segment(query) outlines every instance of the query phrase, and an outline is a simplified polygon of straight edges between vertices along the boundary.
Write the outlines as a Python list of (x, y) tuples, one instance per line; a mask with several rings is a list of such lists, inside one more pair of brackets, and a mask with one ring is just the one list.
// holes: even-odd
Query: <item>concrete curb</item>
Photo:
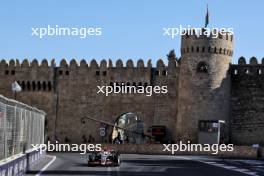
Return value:
[(41, 154), (40, 153), (40, 152), (33, 150), (29, 150), (31, 151), (28, 151), (24, 154), (18, 154), (16, 155), (0, 161), (0, 176), (9, 176), (24, 175), (29, 168), (33, 165), (37, 163), (37, 162), (41, 157), (45, 155), (45, 152)]

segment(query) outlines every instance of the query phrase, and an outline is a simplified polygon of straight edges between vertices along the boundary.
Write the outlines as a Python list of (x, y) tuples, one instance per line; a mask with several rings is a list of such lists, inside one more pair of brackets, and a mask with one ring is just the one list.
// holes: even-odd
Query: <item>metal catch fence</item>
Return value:
[(17, 101), (6, 98), (0, 95), (0, 160), (17, 154), (22, 153), (29, 149), (33, 148), (31, 144), (40, 144), (44, 143), (44, 131), (45, 117), (46, 113), (36, 108), (29, 106)]

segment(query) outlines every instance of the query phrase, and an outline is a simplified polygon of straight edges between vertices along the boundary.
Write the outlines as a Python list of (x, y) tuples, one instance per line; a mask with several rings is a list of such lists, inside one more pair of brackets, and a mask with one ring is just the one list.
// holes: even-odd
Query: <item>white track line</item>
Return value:
[(198, 160), (194, 160), (197, 161), (210, 165), (222, 168), (229, 170), (238, 172), (253, 176), (258, 176), (256, 172), (253, 172), (247, 169), (240, 168), (234, 167), (236, 166), (231, 166), (224, 164), (209, 162)]
[(179, 156), (178, 158), (184, 159), (187, 160), (197, 161), (202, 163), (218, 167), (226, 169), (232, 171), (234, 171), (242, 173), (253, 176), (258, 176), (256, 172), (251, 172), (250, 170), (246, 169), (238, 168), (234, 166), (231, 166), (224, 164), (217, 163), (217, 160), (216, 162), (206, 161), (201, 160), (197, 159), (193, 159), (185, 157)]
[(56, 159), (56, 156), (49, 156), (47, 157), (52, 157), (52, 160), (43, 167), (35, 176), (40, 176), (42, 172), (46, 170)]

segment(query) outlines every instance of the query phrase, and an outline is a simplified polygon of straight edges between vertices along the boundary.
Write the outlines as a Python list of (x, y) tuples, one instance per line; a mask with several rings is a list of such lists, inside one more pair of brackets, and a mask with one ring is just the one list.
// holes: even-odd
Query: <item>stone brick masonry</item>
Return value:
[[(40, 64), (36, 58), (30, 63), (27, 58), (21, 63), (17, 60), (11, 59), (8, 63), (5, 59), (0, 62), (0, 94), (10, 98), (15, 98), (11, 90), (11, 83), (17, 80), (23, 90), (15, 97), (20, 101), (43, 110), (47, 113), (46, 126), (47, 137), (50, 141), (56, 139), (62, 142), (81, 143), (85, 134), (86, 139), (90, 134), (95, 140), (94, 142), (101, 142), (102, 138), (99, 135), (100, 123), (90, 121), (85, 124), (81, 124), (81, 118), (86, 116), (114, 123), (119, 115), (129, 112), (135, 113), (145, 124), (145, 132), (151, 125), (164, 125), (168, 128), (168, 132), (174, 141), (180, 140), (190, 140), (197, 143), (198, 120), (205, 119), (225, 120), (228, 126), (227, 133), (229, 142), (241, 145), (257, 143), (264, 144), (264, 120), (263, 116), (264, 108), (263, 78), (264, 68), (263, 64), (258, 64), (256, 58), (250, 59), (250, 64), (246, 64), (245, 59), (240, 57), (238, 65), (230, 63), (233, 53), (233, 36), (227, 35), (216, 38), (201, 36), (182, 36), (181, 57), (177, 58), (173, 54), (168, 56), (168, 62), (166, 66), (161, 58), (153, 67), (151, 60), (146, 63), (139, 59), (135, 66), (131, 59), (125, 63), (121, 60), (117, 60), (114, 67), (111, 60), (103, 60), (99, 63), (93, 59), (89, 64), (83, 59), (78, 64), (74, 58), (69, 63), (63, 58), (58, 66), (53, 59), (50, 64), (45, 58)], [(97, 94), (97, 86), (111, 85), (115, 83), (133, 85), (168, 86), (168, 94), (154, 94), (148, 97), (143, 94), (113, 94), (107, 97), (103, 94)], [(108, 127), (106, 136), (103, 141), (108, 142), (111, 135), (112, 129)]]

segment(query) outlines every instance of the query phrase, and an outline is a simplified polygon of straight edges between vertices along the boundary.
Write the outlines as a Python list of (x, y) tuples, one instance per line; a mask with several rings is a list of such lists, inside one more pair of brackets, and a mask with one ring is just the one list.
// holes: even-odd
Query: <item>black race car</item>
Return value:
[(107, 149), (106, 149), (99, 152), (94, 152), (89, 155), (88, 162), (88, 166), (120, 166), (121, 162), (120, 155), (119, 153), (113, 150)]

